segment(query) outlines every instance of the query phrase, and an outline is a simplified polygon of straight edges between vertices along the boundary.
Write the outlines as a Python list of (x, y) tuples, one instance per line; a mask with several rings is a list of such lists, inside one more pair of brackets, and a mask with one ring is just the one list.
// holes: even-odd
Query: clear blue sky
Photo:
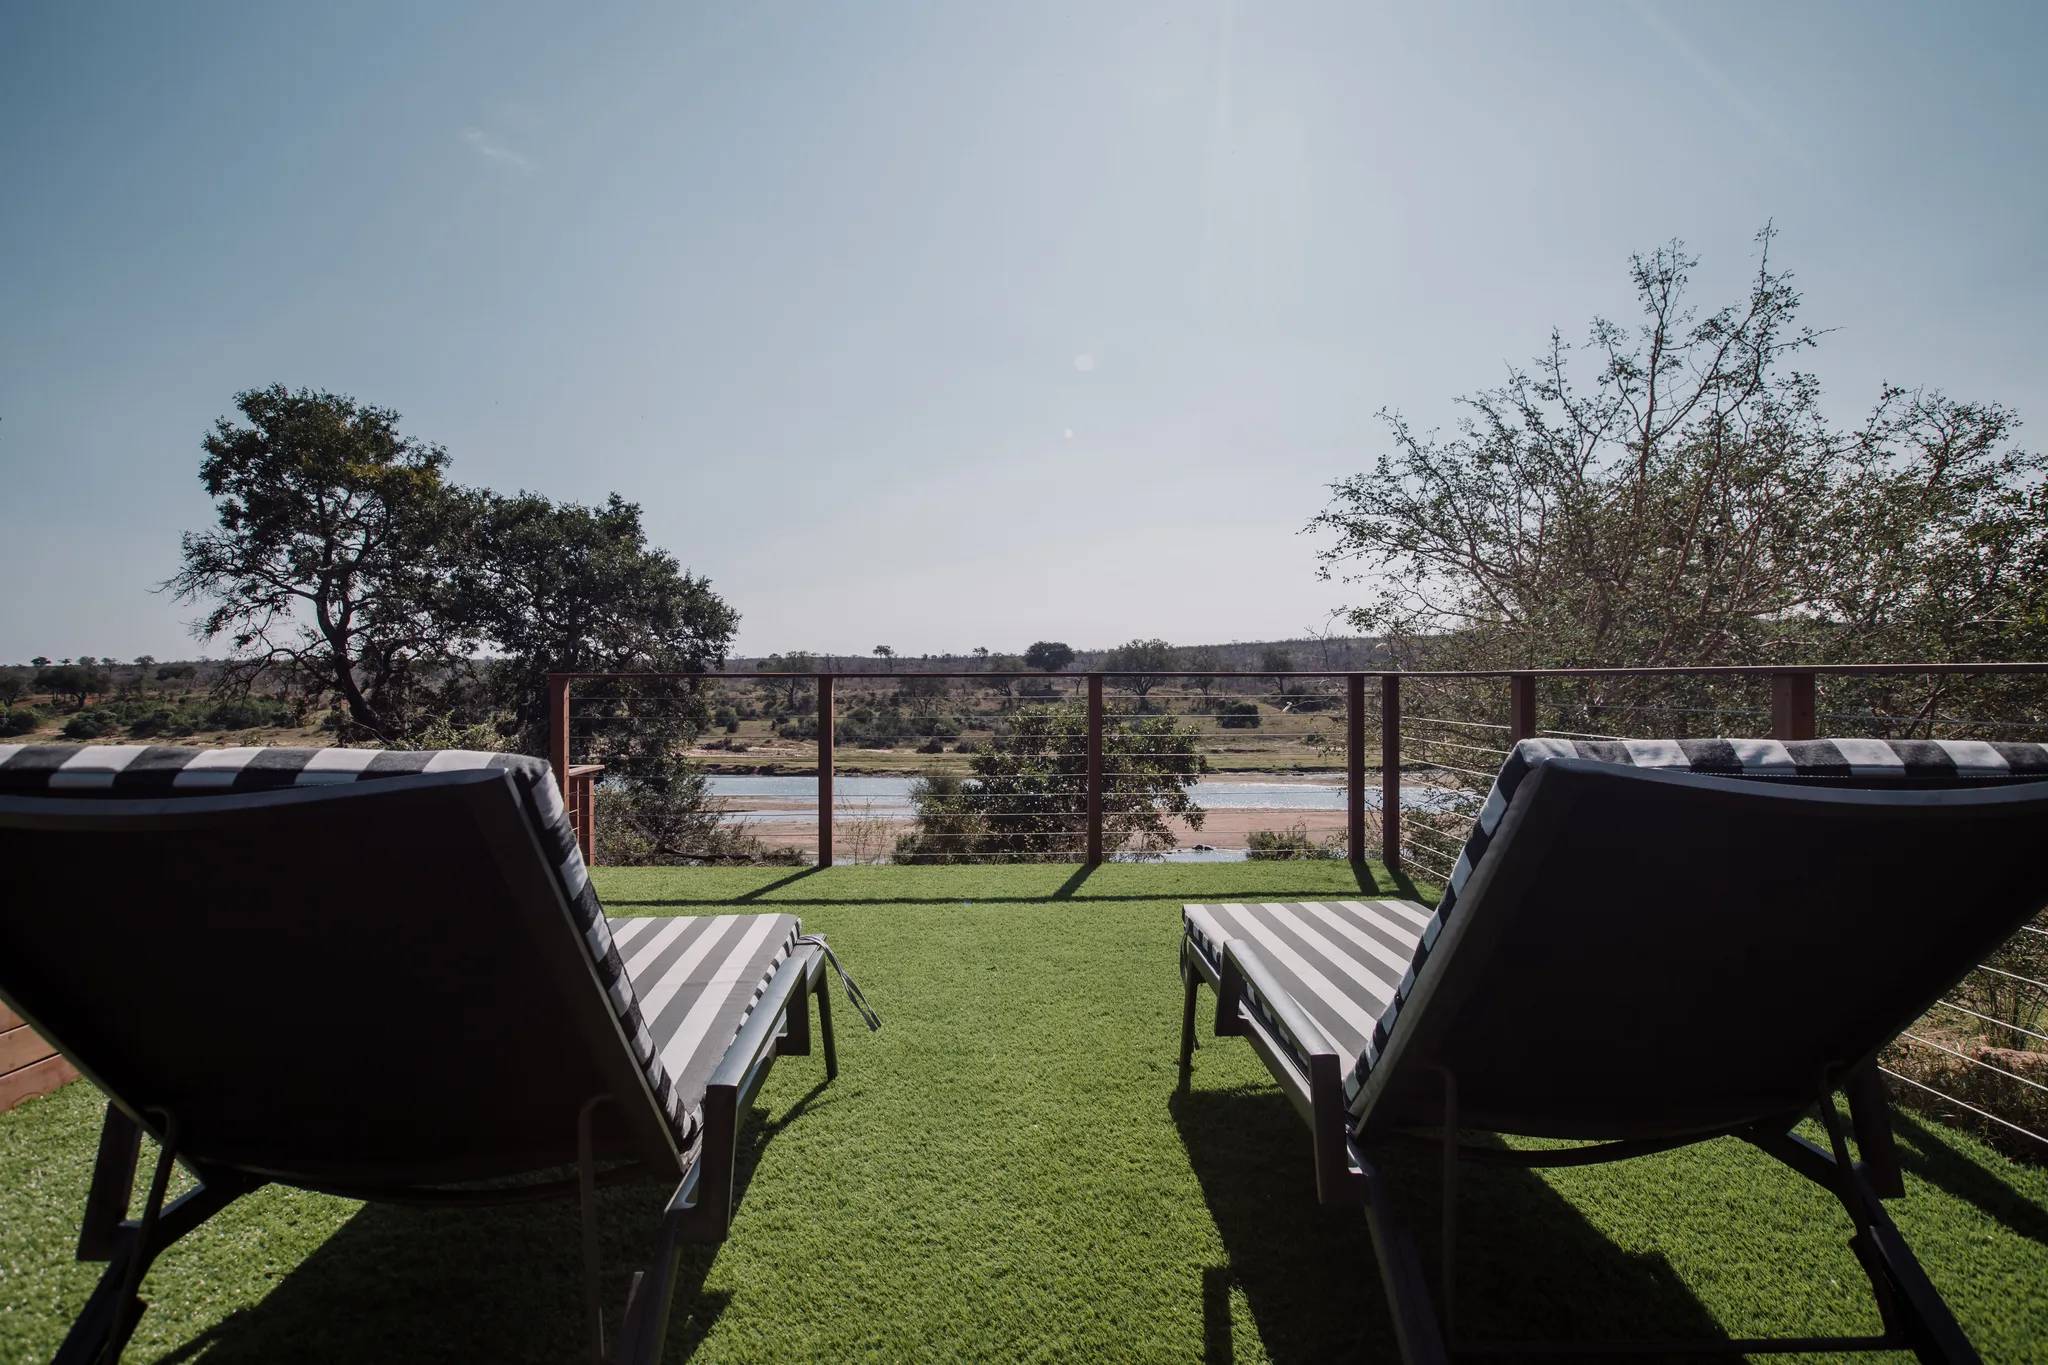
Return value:
[(195, 476), (200, 436), (238, 390), (278, 382), (337, 390), (402, 411), (408, 431), (448, 446), (460, 481), (594, 502), (614, 490), (644, 505), (651, 533), (734, 601), (746, 651), (1006, 648), (1048, 635), (1088, 647), (1153, 634), (1184, 642), (1297, 635), (1346, 596), (1317, 580), (1305, 520), (1381, 448), (1380, 407), (1441, 424), (1455, 394), (1494, 382), (1548, 333), (1628, 308), (1626, 256), (1680, 235), (1702, 254), (1706, 297), (1736, 290), (1767, 218), (1828, 339), (1815, 364), (1839, 414), (1854, 415), (1885, 379), (2007, 402), (2042, 423), (2048, 9), (2037, 5), (1142, 3), (751, 5), (77, 5), (23, 1), (0, 13), (0, 655), (193, 655), (181, 609), (148, 589), (175, 569), (179, 533), (211, 518)]

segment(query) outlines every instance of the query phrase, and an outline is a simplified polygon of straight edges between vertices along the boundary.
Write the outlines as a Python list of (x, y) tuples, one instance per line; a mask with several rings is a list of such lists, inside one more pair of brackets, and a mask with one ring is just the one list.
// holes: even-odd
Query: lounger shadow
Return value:
[[(1524, 740), (1507, 761), (1437, 909), (1398, 900), (1263, 906), (1191, 905), (1184, 910), (1182, 1067), (1191, 1066), (1198, 987), (1216, 991), (1216, 1032), (1250, 1041), (1313, 1134), (1318, 1197), (1364, 1208), (1404, 1358), (1419, 1364), (1474, 1354), (1651, 1354), (1910, 1349), (1926, 1362), (1973, 1362), (1978, 1357), (1882, 1206), (1903, 1190), (1876, 1054), (2048, 901), (2048, 748), (2030, 744), (1720, 741), (1602, 743)], [(1732, 1134), (1747, 1141), (1832, 1194), (1851, 1221), (1850, 1246), (1869, 1278), (1884, 1331), (1866, 1337), (1660, 1341), (1472, 1341), (1456, 1325), (1459, 1165), (1555, 1166), (1619, 1160)], [(1435, 1303), (1374, 1151), (1424, 1142), (1442, 1157), (1443, 1261)], [(1571, 1147), (1463, 1146), (1460, 1129), (1577, 1142)], [(1820, 1121), (1824, 1146), (1793, 1131), (1806, 1118)], [(1836, 1091), (1848, 1092), (1850, 1121), (1837, 1112)]]
[[(617, 1360), (659, 1360), (681, 1246), (723, 1239), (732, 1221), (737, 1127), (777, 1055), (807, 1055), (814, 998), (828, 1079), (838, 1069), (824, 971), (831, 951), (788, 914), (608, 921), (591, 888), (549, 770), (537, 760), (494, 753), (0, 745), (0, 853), (11, 891), (0, 907), (0, 996), (110, 1098), (79, 1238), (79, 1258), (110, 1264), (55, 1360), (96, 1363), (134, 1332), (143, 1273), (163, 1250), (241, 1195), (272, 1182), (381, 1202), (475, 1206), (556, 1197), (580, 1199), (591, 1354), (604, 1358), (594, 1203), (599, 1185), (652, 1175), (673, 1181), (651, 1267), (633, 1277)], [(127, 1218), (144, 1130), (163, 1148), (138, 1219)], [(173, 1159), (198, 1179), (197, 1189), (164, 1201)]]

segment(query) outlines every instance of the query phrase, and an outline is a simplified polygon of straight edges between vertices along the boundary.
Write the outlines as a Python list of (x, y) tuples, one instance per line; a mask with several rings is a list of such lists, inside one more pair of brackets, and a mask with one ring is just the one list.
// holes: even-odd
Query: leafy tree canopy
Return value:
[(34, 686), (40, 691), (71, 698), (77, 708), (83, 708), (90, 696), (104, 694), (112, 688), (112, 682), (108, 675), (88, 665), (66, 664), (40, 668), (34, 677)]
[[(699, 675), (723, 662), (739, 617), (704, 578), (683, 569), (672, 555), (647, 543), (639, 507), (613, 494), (603, 505), (557, 504), (536, 493), (463, 492), (458, 537), (450, 555), (450, 607), (462, 635), (484, 641), (494, 652), (470, 690), (456, 694), (478, 720), (493, 713), (509, 715), (517, 743), (527, 752), (543, 752), (547, 729), (546, 682), (552, 672), (660, 672)], [(709, 722), (701, 685), (692, 677), (670, 681), (583, 682), (575, 690), (587, 758), (657, 782), (667, 769), (666, 754)]]
[(1137, 693), (1142, 702), (1154, 688), (1169, 679), (1178, 662), (1177, 652), (1165, 639), (1136, 639), (1109, 651), (1104, 658), (1102, 666), (1105, 671), (1132, 675), (1116, 680), (1118, 684)]
[(1577, 351), (1556, 332), (1533, 365), (1461, 401), (1465, 414), (1451, 435), (1418, 432), (1397, 414), (1384, 413), (1391, 444), (1372, 469), (1341, 481), (1312, 528), (1335, 536), (1322, 556), (1325, 571), (1365, 585), (1370, 595), (1348, 618), (1360, 632), (1384, 635), (1395, 663), (1408, 667), (1538, 667), (2041, 658), (2048, 649), (2048, 510), (2042, 457), (2013, 445), (2018, 417), (2002, 406), (1887, 386), (1860, 428), (1840, 430), (1823, 414), (1819, 384), (1798, 362), (1821, 338), (1801, 323), (1792, 276), (1773, 265), (1767, 228), (1746, 296), (1701, 316), (1687, 296), (1695, 259), (1677, 242), (1631, 261), (1640, 315), (1632, 327), (1597, 318)]
[(1075, 651), (1064, 642), (1050, 641), (1038, 641), (1029, 646), (1023, 658), (1028, 667), (1046, 672), (1058, 672), (1069, 666), (1075, 657)]
[[(223, 677), (244, 687), (273, 674), (310, 700), (336, 699), (351, 731), (393, 745), (453, 724), (497, 716), (518, 746), (539, 753), (545, 732), (546, 677), (550, 672), (652, 670), (699, 673), (723, 660), (738, 618), (708, 584), (646, 541), (638, 507), (615, 496), (596, 508), (461, 488), (448, 482), (446, 451), (400, 434), (397, 414), (339, 395), (277, 386), (237, 395), (246, 426), (223, 417), (206, 438), (200, 477), (216, 504), (218, 527), (184, 537), (184, 568), (166, 585), (181, 599), (209, 604), (194, 633), (209, 640), (225, 634), (235, 649)], [(696, 733), (703, 708), (694, 682), (684, 681), (651, 700), (665, 721), (608, 730), (637, 739), (593, 742), (633, 770), (666, 767), (674, 738)], [(599, 713), (620, 699), (593, 685), (585, 699)]]

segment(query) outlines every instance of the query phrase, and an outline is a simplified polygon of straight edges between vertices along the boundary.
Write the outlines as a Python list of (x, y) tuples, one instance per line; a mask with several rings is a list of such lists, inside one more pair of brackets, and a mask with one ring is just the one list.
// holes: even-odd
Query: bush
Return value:
[(275, 699), (248, 697), (220, 699), (206, 708), (208, 726), (221, 730), (238, 730), (288, 724), (293, 716), (290, 704)]
[(942, 739), (935, 737), (917, 746), (916, 752), (924, 754), (939, 754), (945, 751), (945, 744)]
[(67, 720), (62, 732), (67, 738), (83, 740), (96, 740), (113, 733), (120, 728), (119, 720), (103, 708), (90, 708), (76, 712)]
[(1297, 824), (1281, 831), (1265, 830), (1253, 831), (1247, 836), (1248, 860), (1342, 860), (1345, 856), (1340, 837), (1319, 844), (1308, 832), (1305, 824)]
[(10, 737), (30, 734), (42, 724), (42, 716), (32, 708), (16, 706), (0, 713), (0, 737)]
[(964, 754), (972, 754), (978, 752), (978, 745), (972, 741), (964, 739), (954, 745), (954, 752)]
[(130, 734), (138, 738), (146, 738), (164, 735), (179, 737), (192, 735), (196, 728), (187, 718), (182, 709), (169, 707), (158, 707), (133, 719), (129, 724)]
[(1220, 728), (1260, 728), (1261, 716), (1258, 705), (1253, 702), (1228, 702), (1217, 707), (1218, 723)]

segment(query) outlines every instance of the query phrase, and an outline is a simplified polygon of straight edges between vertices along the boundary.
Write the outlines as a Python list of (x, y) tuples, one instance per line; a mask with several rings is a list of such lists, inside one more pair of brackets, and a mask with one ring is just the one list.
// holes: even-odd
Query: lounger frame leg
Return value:
[(817, 1002), (820, 1038), (824, 1054), (827, 1081), (837, 1078), (838, 1068), (829, 989), (829, 979), (825, 974), (823, 960), (819, 958), (813, 961), (811, 969), (815, 983), (813, 989)]
[[(665, 1342), (675, 1279), (684, 1243), (716, 1243), (726, 1236), (732, 1222), (737, 1138), (740, 1118), (759, 1090), (777, 1054), (802, 1055), (808, 1051), (808, 995), (815, 994), (828, 1079), (836, 1076), (836, 1057), (822, 952), (810, 948), (792, 956), (775, 974), (708, 1084), (702, 1108), (703, 1129), (697, 1156), (664, 1209), (655, 1263), (634, 1278), (617, 1356), (618, 1365), (658, 1365)], [(802, 1053), (790, 1044), (801, 1026), (806, 1039)]]
[(611, 1095), (592, 1097), (581, 1106), (577, 1117), (578, 1190), (582, 1248), (584, 1264), (586, 1309), (590, 1333), (589, 1346), (592, 1365), (605, 1365), (606, 1358), (602, 1308), (600, 1251), (596, 1196), (596, 1171), (592, 1125), (593, 1111), (600, 1105), (610, 1102)]
[[(1591, 1164), (1565, 1152), (1520, 1154), (1457, 1145), (1458, 1105), (1456, 1075), (1437, 1067), (1444, 1078), (1442, 1316), (1436, 1314), (1413, 1241), (1394, 1219), (1384, 1176), (1354, 1144), (1351, 1156), (1404, 1361), (1411, 1365), (1437, 1365), (1448, 1356), (1495, 1355), (1730, 1355), (1910, 1349), (1924, 1365), (1981, 1365), (1979, 1357), (1885, 1211), (1869, 1165), (1849, 1158), (1845, 1125), (1834, 1103), (1832, 1083), (1825, 1084), (1816, 1111), (1830, 1142), (1824, 1149), (1783, 1128), (1753, 1129), (1736, 1134), (1835, 1195), (1855, 1228), (1849, 1244), (1869, 1279), (1884, 1331), (1874, 1336), (1727, 1339), (1686, 1341), (1470, 1341), (1455, 1334), (1458, 1163), (1463, 1160), (1524, 1167)], [(1682, 1142), (1617, 1142), (1586, 1150), (1596, 1159), (1621, 1159), (1688, 1143)], [(1889, 1121), (1865, 1096), (1864, 1126)]]
[(1184, 994), (1179, 1065), (1184, 1075), (1191, 1070), (1193, 1053), (1196, 1049), (1196, 1017), (1198, 1002), (1198, 992), (1203, 980), (1194, 964), (1189, 961), (1189, 953), (1184, 940), (1181, 958), (1181, 973), (1184, 984)]
[(119, 1355), (139, 1321), (144, 1305), (135, 1291), (157, 1255), (232, 1202), (265, 1182), (239, 1173), (195, 1168), (201, 1184), (165, 1205), (161, 1186), (168, 1181), (169, 1160), (162, 1161), (141, 1219), (126, 1219), (142, 1132), (141, 1124), (110, 1104), (80, 1237), (79, 1260), (107, 1260), (107, 1267), (52, 1360), (54, 1365), (94, 1365)]

